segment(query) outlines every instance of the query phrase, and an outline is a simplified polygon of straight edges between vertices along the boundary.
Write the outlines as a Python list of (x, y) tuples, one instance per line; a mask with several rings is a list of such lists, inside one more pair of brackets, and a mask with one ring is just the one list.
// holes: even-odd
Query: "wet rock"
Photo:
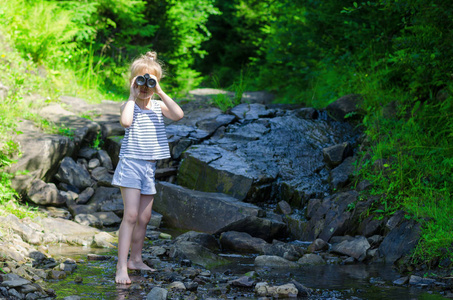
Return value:
[(295, 110), (295, 114), (296, 113), (298, 117), (306, 119), (317, 119), (319, 116), (319, 114), (317, 110), (313, 108), (307, 108), (303, 107), (305, 108), (300, 108)]
[(413, 275), (411, 275), (409, 279), (409, 283), (410, 285), (425, 286), (431, 285), (435, 283), (435, 279), (429, 278), (424, 278), (419, 276)]
[[(295, 116), (285, 116), (248, 122), (228, 126), (225, 132), (225, 137), (214, 140), (208, 140), (200, 145), (192, 146), (185, 152), (178, 176), (178, 183), (189, 188), (204, 191), (225, 193), (250, 202), (264, 202), (274, 197), (271, 183), (276, 181), (278, 174), (281, 179), (276, 184), (276, 192), (285, 185), (303, 202), (316, 196), (323, 196), (329, 191), (325, 183), (329, 174), (323, 171), (325, 165), (322, 161), (322, 148), (342, 142), (339, 138), (333, 137), (336, 133), (343, 134), (340, 139), (344, 139), (352, 134), (338, 124), (301, 119)], [(277, 198), (279, 193), (275, 192)]]
[(268, 218), (259, 217), (253, 216), (248, 216), (246, 217), (231, 223), (220, 229), (215, 233), (218, 234), (228, 231), (242, 231), (248, 233), (253, 236), (259, 238), (269, 241), (275, 238), (283, 237), (286, 232), (286, 224), (279, 220)]
[(60, 264), (59, 267), (60, 270), (66, 272), (67, 274), (71, 274), (76, 270), (77, 266), (77, 264), (73, 262), (64, 262)]
[(61, 219), (46, 218), (42, 219), (38, 219), (38, 223), (42, 226), (45, 235), (48, 234), (52, 234), (57, 237), (57, 241), (70, 244), (79, 245), (91, 245), (93, 238), (99, 231), (99, 230), (88, 226), (84, 226), (72, 221)]
[(335, 168), (330, 172), (330, 183), (332, 190), (336, 190), (345, 186), (349, 183), (349, 179), (352, 175), (355, 167), (354, 168), (353, 162), (356, 160), (352, 157), (347, 157), (341, 164)]
[(297, 263), (290, 261), (278, 256), (261, 255), (256, 257), (254, 263), (255, 266), (260, 267), (281, 268), (296, 268), (300, 266)]
[(277, 212), (279, 212), (286, 215), (290, 215), (292, 212), (291, 207), (289, 203), (285, 201), (281, 201), (277, 203)]
[(219, 242), (211, 235), (206, 233), (202, 233), (193, 231), (190, 231), (178, 236), (175, 240), (178, 241), (189, 241), (197, 243), (201, 245), (206, 248), (210, 249), (212, 251), (218, 251), (220, 247), (219, 246)]
[(158, 287), (154, 287), (147, 295), (146, 300), (163, 300), (167, 299), (168, 292), (166, 289)]
[(242, 276), (242, 277), (235, 279), (229, 282), (232, 286), (243, 287), (251, 287), (255, 285), (256, 281), (250, 277), (246, 276)]
[(178, 290), (185, 291), (186, 289), (186, 288), (183, 282), (177, 281), (175, 281), (171, 283), (167, 286), (168, 291), (169, 290)]
[(366, 257), (366, 251), (371, 247), (367, 239), (363, 236), (359, 236), (349, 241), (343, 241), (337, 244), (332, 245), (331, 252), (336, 253), (343, 255), (347, 255), (356, 259), (359, 261), (363, 261)]
[(54, 270), (49, 270), (48, 277), (50, 279), (57, 279), (57, 280), (66, 278), (67, 276), (66, 272), (62, 271)]
[(399, 278), (393, 281), (393, 284), (398, 285), (404, 285), (408, 283), (409, 281), (409, 276), (405, 276), (400, 278)]
[(328, 250), (329, 246), (328, 243), (321, 239), (317, 239), (314, 241), (308, 246), (307, 251), (312, 253), (315, 252), (319, 251)]
[(298, 293), (298, 291), (294, 284), (291, 283), (279, 286), (269, 286), (269, 284), (265, 282), (261, 282), (256, 284), (255, 289), (255, 293), (259, 296), (263, 297), (268, 296), (268, 297), (285, 298), (293, 298), (297, 297)]
[(32, 283), (31, 282), (15, 274), (10, 273), (2, 276), (3, 278), (3, 282), (1, 282), (1, 286), (11, 288), (13, 288), (25, 285)]
[(264, 250), (268, 244), (265, 240), (258, 238), (253, 237), (247, 233), (243, 232), (229, 231), (230, 232), (225, 232), (221, 234), (220, 238), (220, 242), (222, 249), (227, 250), (231, 250), (237, 252), (244, 253), (264, 253)]
[(360, 105), (363, 100), (362, 96), (359, 94), (350, 94), (341, 97), (335, 101), (328, 105), (326, 109), (329, 115), (334, 119), (338, 121), (344, 121), (347, 116), (356, 113), (360, 111)]
[(190, 282), (184, 282), (184, 283), (186, 290), (191, 291), (196, 291), (199, 285), (198, 283), (193, 281), (188, 281)]
[(63, 300), (80, 300), (81, 298), (81, 297), (76, 295), (72, 295), (70, 296), (64, 297)]
[(417, 244), (420, 237), (421, 228), (419, 223), (414, 220), (406, 220), (392, 230), (387, 234), (382, 242), (379, 247), (379, 253), (382, 259), (387, 263), (392, 264), (402, 257), (410, 252)]
[(170, 255), (171, 258), (188, 259), (194, 263), (206, 268), (210, 268), (227, 264), (228, 262), (227, 260), (213, 253), (208, 249), (202, 246), (197, 243), (184, 241), (180, 241), (175, 243), (171, 246)]
[(367, 180), (362, 180), (364, 181), (359, 182), (356, 188), (356, 189), (358, 192), (365, 191), (371, 188), (372, 186), (372, 184)]
[(306, 254), (296, 262), (301, 265), (322, 265), (326, 264), (326, 261), (320, 256), (316, 254)]
[(298, 291), (298, 297), (305, 297), (309, 296), (312, 292), (312, 289), (306, 287), (302, 284), (296, 281), (297, 280), (292, 280), (291, 283), (294, 284)]
[(112, 257), (107, 255), (88, 254), (87, 255), (87, 259), (91, 261), (99, 261), (108, 260), (112, 259)]
[(406, 212), (399, 210), (392, 215), (386, 223), (385, 226), (389, 231), (393, 230), (401, 221), (403, 218)]
[(276, 240), (272, 240), (272, 244), (269, 244), (265, 245), (264, 250), (264, 255), (278, 256), (282, 257), (290, 261), (297, 261), (304, 253), (304, 251), (302, 247), (292, 244), (291, 244)]
[(55, 177), (59, 181), (72, 185), (82, 190), (90, 186), (91, 184), (91, 180), (90, 175), (87, 170), (82, 167), (76, 163), (73, 159), (69, 157), (65, 157), (61, 162), (60, 167)]
[(374, 235), (372, 236), (367, 239), (371, 246), (371, 247), (375, 247), (374, 248), (380, 245), (380, 244), (384, 239), (384, 237), (379, 235)]
[(334, 168), (341, 164), (345, 158), (352, 155), (352, 150), (350, 145), (347, 141), (343, 143), (324, 148), (322, 151), (324, 160), (328, 166), (328, 167), (333, 169)]
[(110, 234), (106, 232), (101, 232), (97, 234), (96, 234), (93, 239), (92, 247), (105, 248), (115, 248), (115, 246), (111, 243), (117, 242), (117, 239)]
[(268, 109), (265, 105), (254, 103), (256, 104), (247, 104), (246, 103), (238, 105), (231, 109), (231, 113), (241, 120), (248, 121), (252, 120), (256, 120), (260, 118), (270, 117), (274, 116), (276, 111), (273, 109)]
[(360, 234), (366, 237), (370, 237), (381, 231), (384, 225), (384, 220), (382, 219), (375, 219), (373, 215), (371, 215), (361, 222), (358, 229), (358, 230)]

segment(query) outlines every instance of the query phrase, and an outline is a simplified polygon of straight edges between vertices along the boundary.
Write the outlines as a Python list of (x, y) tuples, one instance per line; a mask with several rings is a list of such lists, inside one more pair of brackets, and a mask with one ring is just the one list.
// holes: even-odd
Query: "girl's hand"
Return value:
[(135, 76), (137, 77), (134, 77), (131, 83), (130, 88), (130, 93), (129, 100), (136, 100), (140, 92), (138, 85), (135, 83), (136, 79), (139, 76)]
[(155, 93), (159, 95), (160, 96), (163, 91), (160, 86), (159, 82), (156, 76), (151, 74), (150, 73), (150, 77), (156, 81), (156, 86), (153, 88)]

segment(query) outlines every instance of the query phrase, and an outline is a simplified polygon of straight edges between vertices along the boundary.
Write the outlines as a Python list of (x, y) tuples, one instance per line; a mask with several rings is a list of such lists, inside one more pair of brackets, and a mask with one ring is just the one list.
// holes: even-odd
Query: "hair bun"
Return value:
[(157, 53), (153, 51), (149, 51), (144, 55), (147, 57), (151, 59), (152, 60), (157, 61)]

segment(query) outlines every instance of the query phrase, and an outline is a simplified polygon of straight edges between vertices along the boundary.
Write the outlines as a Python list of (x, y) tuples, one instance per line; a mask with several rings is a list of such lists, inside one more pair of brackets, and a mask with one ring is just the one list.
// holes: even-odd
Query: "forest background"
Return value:
[[(58, 101), (59, 95), (72, 95), (94, 102), (106, 99), (121, 101), (127, 97), (127, 81), (128, 66), (133, 59), (151, 49), (157, 51), (167, 70), (163, 86), (175, 99), (183, 99), (189, 90), (199, 87), (211, 87), (234, 91), (237, 97), (215, 96), (211, 101), (224, 110), (237, 104), (243, 91), (264, 90), (276, 95), (276, 102), (300, 104), (321, 109), (341, 96), (353, 93), (362, 95), (363, 101), (358, 113), (347, 117), (358, 119), (367, 136), (364, 150), (359, 155), (358, 180), (368, 179), (374, 186), (367, 194), (381, 196), (377, 205), (367, 213), (382, 218), (402, 209), (423, 225), (422, 237), (412, 257), (414, 262), (434, 267), (443, 259), (453, 259), (453, 200), (453, 103), (452, 99), (453, 61), (453, 6), (448, 0), (385, 0), (358, 2), (339, 0), (132, 0), (100, 0), (66, 1), (30, 0), (0, 0), (0, 86), (5, 93), (0, 103), (0, 169), (12, 163), (11, 156), (20, 152), (20, 147), (10, 138), (17, 132), (18, 119), (30, 119), (47, 132), (71, 135), (70, 130), (56, 126), (33, 112), (34, 102), (27, 101), (27, 95), (39, 93), (47, 102)], [(33, 214), (33, 209), (24, 207), (10, 186), (11, 174), (1, 171), (0, 200), (5, 214), (12, 212), (22, 217)]]

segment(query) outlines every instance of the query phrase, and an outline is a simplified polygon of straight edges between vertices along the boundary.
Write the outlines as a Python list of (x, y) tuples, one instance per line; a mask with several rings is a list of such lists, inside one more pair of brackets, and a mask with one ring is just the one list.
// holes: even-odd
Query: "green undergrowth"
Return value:
[[(366, 179), (372, 183), (372, 188), (360, 196), (365, 199), (371, 195), (377, 195), (380, 199), (367, 214), (380, 219), (391, 216), (398, 210), (406, 211), (406, 219), (413, 219), (420, 223), (422, 228), (420, 241), (411, 255), (413, 263), (435, 267), (439, 261), (445, 258), (453, 259), (453, 223), (451, 218), (453, 211), (453, 127), (453, 89), (447, 85), (423, 98), (414, 93), (392, 85), (382, 80), (388, 71), (379, 69), (369, 70), (362, 68), (351, 69), (341, 74), (331, 68), (320, 72), (313, 84), (312, 97), (304, 99), (307, 104), (316, 107), (324, 107), (344, 94), (358, 93), (364, 97), (358, 113), (361, 117), (361, 125), (367, 137), (358, 156), (356, 178), (357, 182)], [(342, 79), (335, 83), (334, 78)]]

